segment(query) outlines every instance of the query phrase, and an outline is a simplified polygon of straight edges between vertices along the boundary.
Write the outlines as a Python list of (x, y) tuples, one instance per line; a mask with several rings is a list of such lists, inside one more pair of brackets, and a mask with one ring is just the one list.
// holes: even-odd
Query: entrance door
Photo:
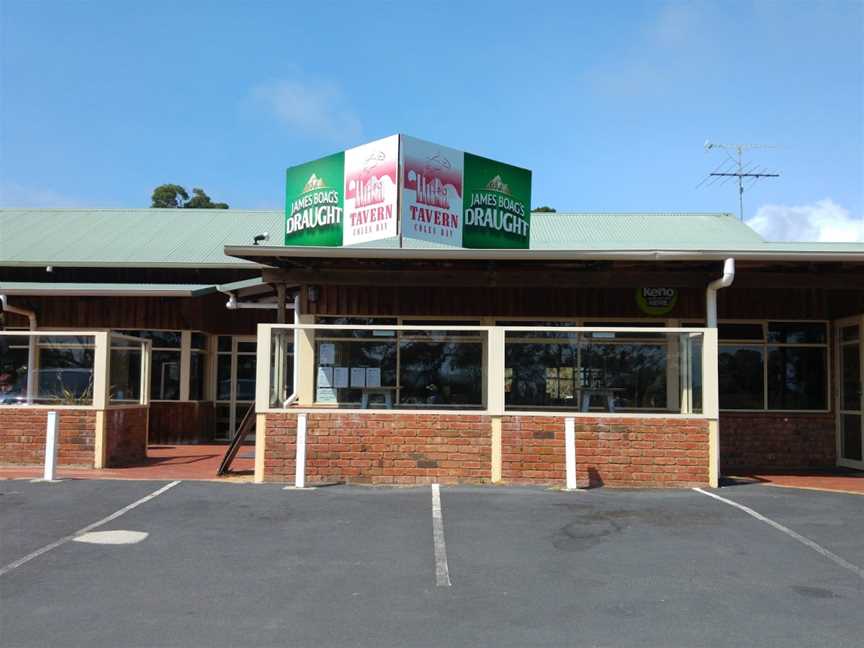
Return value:
[(216, 416), (216, 438), (220, 440), (232, 440), (247, 410), (254, 405), (256, 373), (256, 352), (257, 344), (255, 336), (219, 336), (217, 347), (217, 363)]
[(837, 428), (838, 432), (837, 447), (839, 465), (864, 470), (864, 393), (861, 388), (864, 383), (864, 346), (861, 339), (864, 334), (864, 316), (839, 320), (836, 324), (838, 380), (837, 408), (838, 414)]

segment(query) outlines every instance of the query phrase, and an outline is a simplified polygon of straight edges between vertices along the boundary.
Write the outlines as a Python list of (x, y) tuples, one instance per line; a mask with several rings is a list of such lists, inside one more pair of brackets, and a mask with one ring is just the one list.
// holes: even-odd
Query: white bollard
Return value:
[(47, 422), (44, 469), (43, 479), (47, 481), (54, 481), (55, 479), (58, 446), (57, 439), (57, 411), (49, 411), (47, 417)]
[(295, 488), (305, 488), (306, 432), (307, 414), (301, 412), (297, 417), (296, 445), (295, 466)]
[(575, 425), (575, 420), (572, 416), (565, 418), (565, 444), (566, 466), (566, 489), (573, 490), (577, 488), (576, 469)]

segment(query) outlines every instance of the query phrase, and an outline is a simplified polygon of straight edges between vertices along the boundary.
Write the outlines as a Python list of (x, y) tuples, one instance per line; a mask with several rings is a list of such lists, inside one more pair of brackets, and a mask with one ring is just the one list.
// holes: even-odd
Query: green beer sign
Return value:
[(471, 154), (464, 153), (464, 181), (462, 246), (468, 248), (507, 248), (528, 249), (530, 238), (531, 171)]
[(284, 245), (327, 246), (341, 246), (343, 242), (344, 172), (344, 151), (323, 158), (286, 169), (286, 219)]

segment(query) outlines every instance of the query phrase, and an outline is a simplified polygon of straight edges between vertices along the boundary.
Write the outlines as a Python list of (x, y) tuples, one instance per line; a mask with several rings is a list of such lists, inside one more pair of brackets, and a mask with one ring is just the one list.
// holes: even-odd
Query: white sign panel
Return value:
[(344, 151), (344, 176), (343, 245), (349, 245), (398, 236), (398, 215), (397, 210), (398, 180), (399, 136), (395, 135)]
[(347, 367), (334, 367), (334, 382), (336, 388), (349, 388), (349, 371)]
[(319, 364), (324, 365), (332, 365), (335, 361), (335, 344), (331, 343), (321, 343), (319, 347)]
[(413, 238), (457, 246), (462, 246), (463, 180), (464, 152), (403, 135), (401, 155), (403, 171), (402, 184), (402, 238)]
[(357, 368), (353, 366), (350, 371), (350, 379), (352, 388), (361, 388), (366, 386), (365, 381), (366, 373), (365, 368), (361, 367)]
[(365, 378), (367, 387), (381, 387), (381, 368), (367, 368)]

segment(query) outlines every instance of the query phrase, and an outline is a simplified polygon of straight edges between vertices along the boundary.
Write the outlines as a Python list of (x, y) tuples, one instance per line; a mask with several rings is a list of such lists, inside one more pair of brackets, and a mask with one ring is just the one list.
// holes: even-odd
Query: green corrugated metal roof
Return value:
[(0, 265), (110, 266), (117, 267), (236, 267), (251, 264), (247, 261), (225, 256), (223, 249), (226, 244), (251, 244), (254, 236), (265, 231), (279, 239), (284, 226), (284, 215), (277, 211), (144, 209), (1, 209), (0, 214)]
[(196, 297), (216, 292), (216, 286), (207, 284), (136, 284), (110, 283), (84, 283), (18, 282), (2, 281), (0, 285), (0, 293), (10, 295), (46, 295), (95, 296), (120, 295), (175, 297)]
[[(250, 246), (255, 235), (268, 231), (270, 238), (266, 246), (279, 246), (285, 219), (281, 211), (142, 209), (0, 209), (0, 266), (28, 265), (135, 267), (241, 267), (251, 262), (224, 255), (224, 246)], [(728, 213), (556, 213), (534, 212), (532, 216), (531, 250), (600, 250), (739, 251), (846, 253), (864, 253), (864, 243), (767, 243), (753, 230)], [(452, 247), (405, 238), (403, 247), (413, 249), (448, 249)], [(399, 239), (394, 238), (354, 247), (363, 248), (399, 248)]]

